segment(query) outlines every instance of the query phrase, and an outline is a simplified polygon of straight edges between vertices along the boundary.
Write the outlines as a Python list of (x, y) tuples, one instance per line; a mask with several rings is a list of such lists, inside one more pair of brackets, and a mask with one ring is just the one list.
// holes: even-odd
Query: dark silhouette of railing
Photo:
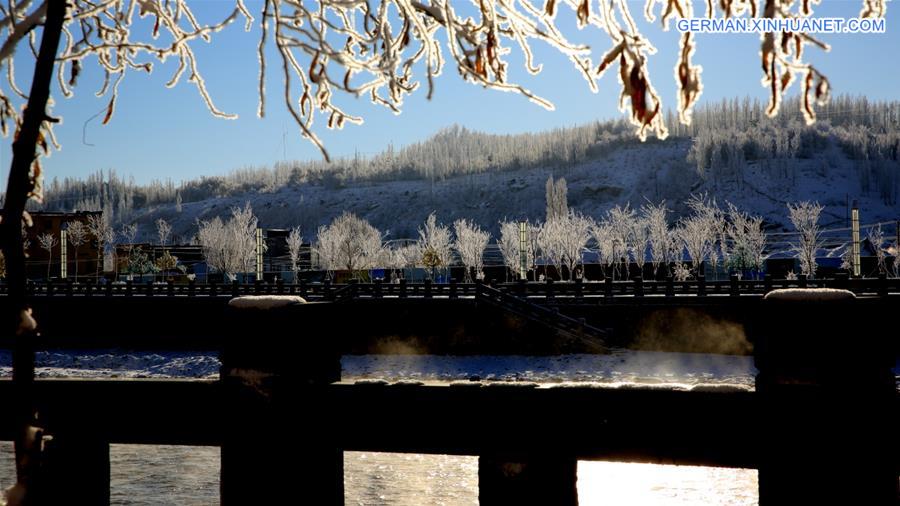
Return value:
[[(101, 283), (58, 281), (42, 283), (31, 282), (28, 286), (29, 296), (145, 296), (212, 297), (228, 298), (245, 295), (298, 295), (310, 300), (344, 300), (357, 298), (446, 298), (475, 297), (478, 290), (476, 283), (433, 283), (429, 281), (410, 283), (402, 280), (398, 283), (386, 283), (381, 281), (335, 284), (328, 282), (287, 284), (280, 280), (275, 282), (234, 283), (215, 283), (133, 282)], [(738, 279), (735, 275), (726, 280), (709, 280), (702, 277), (694, 280), (676, 281), (670, 277), (663, 281), (636, 279), (614, 281), (610, 278), (600, 282), (562, 282), (558, 281), (497, 283), (491, 281), (490, 286), (504, 293), (526, 298), (565, 299), (641, 297), (724, 296), (761, 296), (776, 288), (836, 288), (847, 289), (859, 295), (883, 295), (900, 293), (900, 278), (889, 278), (884, 275), (874, 278), (853, 279), (846, 277), (823, 279), (807, 279), (801, 274), (797, 279), (774, 279), (768, 276), (762, 279)], [(0, 282), (0, 296), (6, 295), (6, 286)]]
[[(109, 504), (109, 443), (136, 443), (222, 446), (221, 497), (223, 504), (282, 504), (286, 499), (305, 504), (340, 504), (343, 500), (343, 451), (382, 451), (474, 455), (479, 457), (479, 496), (481, 505), (532, 504), (575, 505), (577, 460), (588, 459), (759, 468), (760, 504), (893, 504), (897, 496), (897, 397), (891, 368), (894, 363), (893, 339), (884, 338), (880, 327), (857, 332), (858, 321), (873, 321), (873, 315), (891, 314), (898, 298), (866, 297), (821, 305), (760, 304), (759, 328), (754, 328), (757, 391), (721, 387), (686, 391), (639, 388), (612, 389), (586, 386), (467, 382), (435, 384), (341, 381), (340, 354), (333, 339), (325, 339), (328, 326), (300, 326), (316, 305), (239, 309), (227, 307), (220, 346), (222, 364), (219, 380), (36, 380), (35, 391), (38, 421), (51, 440), (38, 433), (44, 503)], [(500, 302), (533, 295), (527, 284), (488, 286), (383, 285), (358, 283), (339, 287), (322, 284), (323, 307), (340, 308), (341, 301), (370, 296), (433, 297), (471, 291)], [(579, 297), (587, 297), (584, 284), (538, 284), (537, 297)], [(12, 417), (0, 417), (0, 439), (11, 439), (16, 427)], [(10, 380), (0, 380), (0, 398), (10, 398), (12, 386)], [(237, 286), (238, 292), (265, 293), (265, 286)], [(851, 333), (855, 341), (851, 349), (836, 345)], [(648, 288), (632, 282), (619, 284), (634, 291)], [(285, 329), (297, 329), (297, 336), (285, 336)], [(71, 325), (95, 325), (88, 319)]]

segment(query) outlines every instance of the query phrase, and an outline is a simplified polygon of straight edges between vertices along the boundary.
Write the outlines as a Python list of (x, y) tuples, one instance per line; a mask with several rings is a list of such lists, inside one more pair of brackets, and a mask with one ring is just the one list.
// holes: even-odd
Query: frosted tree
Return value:
[(115, 238), (115, 233), (109, 221), (108, 214), (105, 212), (98, 214), (93, 214), (88, 216), (87, 225), (87, 229), (96, 242), (98, 254), (96, 276), (98, 282), (103, 264), (103, 259), (107, 246), (113, 242)]
[(657, 204), (647, 203), (641, 207), (641, 215), (646, 222), (651, 254), (651, 261), (653, 265), (654, 274), (658, 273), (660, 265), (665, 266), (668, 270), (668, 264), (672, 261), (670, 254), (672, 250), (673, 235), (670, 231), (667, 216), (669, 211), (665, 204), (665, 200)]
[(705, 220), (703, 216), (695, 215), (681, 219), (676, 230), (681, 243), (691, 259), (693, 270), (699, 275), (702, 273), (701, 268), (703, 263), (708, 257), (712, 249), (712, 238), (715, 237), (714, 230), (709, 222)]
[(632, 220), (632, 229), (631, 234), (633, 259), (642, 277), (644, 272), (644, 266), (646, 262), (647, 255), (650, 244), (650, 233), (649, 222), (644, 216), (639, 216)]
[(625, 207), (615, 206), (607, 212), (606, 222), (610, 242), (609, 257), (613, 266), (614, 276), (621, 263), (623, 272), (623, 277), (628, 278), (629, 254), (634, 245), (633, 233), (635, 228), (634, 221), (638, 218), (635, 212), (627, 203)]
[(680, 219), (677, 231), (681, 244), (690, 256), (694, 270), (698, 276), (702, 274), (702, 266), (705, 261), (716, 255), (715, 249), (724, 227), (722, 214), (715, 202), (708, 199), (706, 195), (693, 196), (688, 200), (687, 205), (693, 212), (690, 216)]
[(123, 225), (119, 233), (119, 237), (121, 237), (121, 243), (125, 250), (127, 256), (128, 266), (128, 271), (132, 273), (136, 272), (135, 267), (139, 260), (142, 260), (136, 252), (135, 242), (138, 231), (138, 224), (134, 223), (129, 225)]
[(583, 260), (582, 255), (590, 236), (590, 221), (584, 217), (572, 211), (566, 216), (547, 221), (542, 225), (538, 234), (538, 244), (542, 256), (556, 267), (559, 277), (563, 279), (564, 267), (569, 280), (573, 279), (576, 266), (580, 265)]
[(374, 268), (382, 258), (383, 245), (381, 232), (364, 220), (349, 212), (345, 211), (327, 226), (322, 227), (318, 230), (316, 248), (320, 261), (327, 270), (343, 269), (355, 277), (359, 275), (359, 271)]
[[(517, 278), (520, 267), (520, 223), (515, 221), (502, 221), (500, 224), (501, 237), (498, 243), (504, 262), (507, 268), (507, 275), (512, 274), (513, 279)], [(525, 252), (525, 260), (526, 270), (533, 268), (534, 262), (536, 245), (537, 227), (530, 223), (526, 223)]]
[(385, 266), (391, 269), (391, 281), (401, 279), (396, 275), (396, 271), (401, 271), (408, 268), (413, 268), (421, 264), (422, 255), (417, 242), (412, 244), (396, 245), (386, 249), (387, 257), (387, 261)]
[(805, 201), (797, 204), (787, 204), (790, 220), (798, 234), (797, 241), (792, 244), (792, 248), (800, 262), (801, 272), (810, 278), (814, 277), (817, 268), (816, 261), (816, 255), (821, 246), (820, 232), (818, 222), (820, 214), (824, 207), (816, 202)]
[(547, 180), (545, 185), (546, 211), (546, 220), (548, 221), (559, 218), (564, 218), (568, 216), (567, 189), (567, 184), (565, 179), (561, 178), (555, 181), (551, 175)]
[(182, 197), (180, 192), (178, 192), (177, 194), (176, 192), (175, 203), (175, 211), (180, 214), (183, 210)]
[(432, 278), (434, 278), (436, 269), (445, 267), (449, 265), (451, 261), (452, 247), (452, 241), (450, 229), (443, 225), (437, 223), (436, 213), (431, 213), (426, 220), (423, 227), (418, 229), (419, 239), (417, 243), (422, 256), (421, 263), (427, 268), (431, 270)]
[(570, 211), (568, 215), (564, 219), (557, 220), (561, 226), (559, 247), (563, 264), (567, 269), (569, 280), (573, 280), (575, 276), (575, 272), (577, 267), (583, 264), (583, 253), (590, 238), (590, 231), (591, 221), (587, 218), (579, 214)]
[(256, 231), (258, 227), (258, 221), (253, 212), (252, 207), (248, 201), (243, 208), (236, 207), (231, 210), (231, 218), (228, 223), (228, 231), (233, 243), (234, 253), (239, 266), (240, 272), (247, 273), (253, 271), (256, 265)]
[[(699, 195), (692, 195), (685, 204), (694, 212), (692, 218), (694, 222), (687, 227), (694, 233), (701, 233), (703, 238), (695, 238), (692, 245), (694, 249), (687, 248), (696, 269), (699, 275), (699, 264), (708, 259), (715, 277), (720, 257), (720, 244), (726, 233), (726, 222), (725, 215), (715, 200), (704, 193)], [(692, 252), (703, 255), (699, 261), (694, 261)], [(705, 246), (702, 241), (706, 241)]]
[(235, 280), (238, 273), (246, 273), (252, 271), (255, 266), (256, 256), (256, 231), (258, 222), (249, 203), (242, 208), (235, 207), (231, 211), (231, 217), (225, 222), (218, 216), (206, 221), (197, 221), (198, 228), (197, 239), (208, 265), (214, 270), (223, 274), (227, 279)]
[(886, 264), (886, 251), (884, 247), (884, 236), (880, 223), (870, 228), (867, 234), (867, 239), (874, 251), (876, 256), (877, 266), (879, 274), (887, 274), (888, 270)]
[(160, 245), (165, 246), (167, 245), (171, 236), (172, 228), (170, 224), (164, 219), (161, 218), (155, 221), (157, 232), (157, 237)]
[(465, 219), (461, 219), (454, 222), (455, 239), (453, 245), (460, 257), (461, 261), (465, 267), (465, 282), (472, 282), (474, 277), (480, 279), (483, 275), (483, 255), (490, 239), (490, 234), (482, 229), (472, 221)]
[(733, 204), (729, 202), (727, 206), (728, 221), (726, 229), (726, 240), (722, 245), (726, 267), (740, 272), (751, 269), (761, 270), (765, 259), (764, 253), (766, 238), (762, 225), (763, 221), (761, 217), (751, 216), (741, 211)]
[(224, 223), (220, 217), (216, 216), (213, 219), (205, 221), (198, 221), (198, 230), (196, 238), (208, 266), (212, 270), (223, 273), (228, 273), (233, 264), (231, 263), (227, 237)]
[(68, 221), (67, 236), (67, 242), (72, 245), (74, 253), (74, 271), (76, 282), (78, 278), (79, 264), (78, 256), (80, 247), (87, 242), (89, 231), (83, 222), (79, 221)]
[(603, 267), (606, 276), (615, 277), (615, 270), (613, 266), (617, 261), (615, 256), (612, 236), (608, 222), (600, 220), (591, 222), (589, 229), (589, 233), (595, 244), (598, 260)]
[(48, 252), (48, 256), (47, 279), (50, 280), (52, 261), (52, 250), (59, 244), (57, 238), (53, 234), (48, 232), (38, 236), (38, 243), (41, 248)]
[(300, 226), (291, 229), (286, 240), (288, 251), (293, 282), (298, 282), (298, 276), (302, 243), (302, 236)]

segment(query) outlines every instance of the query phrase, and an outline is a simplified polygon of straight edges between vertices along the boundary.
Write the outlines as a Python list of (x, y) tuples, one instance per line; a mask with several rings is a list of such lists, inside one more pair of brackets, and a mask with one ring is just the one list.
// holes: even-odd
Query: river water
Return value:
[[(612, 388), (624, 385), (648, 384), (664, 388), (688, 389), (712, 385), (752, 390), (755, 370), (749, 357), (641, 352), (629, 352), (612, 355), (570, 355), (550, 357), (445, 357), (422, 355), (348, 356), (342, 360), (344, 380), (350, 380), (513, 381), (602, 383)], [(758, 504), (756, 470), (591, 462), (579, 462), (578, 485), (580, 505), (702, 505), (741, 506)], [(360, 452), (344, 452), (345, 504), (410, 506), (477, 505), (477, 457)], [(114, 505), (202, 505), (218, 503), (219, 448), (213, 447), (111, 445), (111, 497)], [(216, 357), (202, 354), (141, 354), (60, 352), (38, 356), (40, 376), (70, 376), (74, 375), (131, 377), (178, 376), (211, 377), (216, 369)], [(0, 486), (5, 488), (15, 480), (12, 443), (0, 441)], [(8, 357), (0, 356), (0, 375), (8, 373)]]

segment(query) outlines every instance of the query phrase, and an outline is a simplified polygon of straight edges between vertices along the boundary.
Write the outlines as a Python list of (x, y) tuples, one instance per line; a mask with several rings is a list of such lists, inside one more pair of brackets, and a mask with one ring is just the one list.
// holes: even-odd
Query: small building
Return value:
[[(101, 211), (85, 211), (69, 213), (36, 211), (30, 213), (32, 220), (32, 227), (26, 229), (26, 274), (29, 279), (44, 280), (49, 277), (56, 279), (63, 277), (62, 261), (64, 256), (66, 261), (65, 277), (73, 279), (86, 279), (99, 273), (98, 261), (102, 261), (97, 240), (88, 233), (83, 244), (76, 248), (67, 236), (65, 255), (63, 255), (61, 240), (63, 228), (74, 222), (79, 222), (87, 225), (89, 217), (102, 215)], [(40, 245), (39, 236), (50, 233), (54, 239), (54, 245), (49, 252)]]

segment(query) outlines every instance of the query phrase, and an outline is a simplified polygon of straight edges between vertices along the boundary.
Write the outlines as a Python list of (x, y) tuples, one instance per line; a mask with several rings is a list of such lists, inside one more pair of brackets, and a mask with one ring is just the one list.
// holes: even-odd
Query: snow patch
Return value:
[(301, 304), (305, 304), (306, 300), (300, 296), (286, 295), (263, 295), (255, 296), (242, 296), (231, 299), (228, 304), (231, 307), (239, 309), (263, 309), (263, 310), (283, 307)]
[(785, 289), (776, 289), (766, 294), (764, 298), (767, 300), (786, 301), (798, 301), (815, 302), (836, 301), (851, 300), (856, 298), (855, 294), (848, 290), (828, 288), (789, 288)]

